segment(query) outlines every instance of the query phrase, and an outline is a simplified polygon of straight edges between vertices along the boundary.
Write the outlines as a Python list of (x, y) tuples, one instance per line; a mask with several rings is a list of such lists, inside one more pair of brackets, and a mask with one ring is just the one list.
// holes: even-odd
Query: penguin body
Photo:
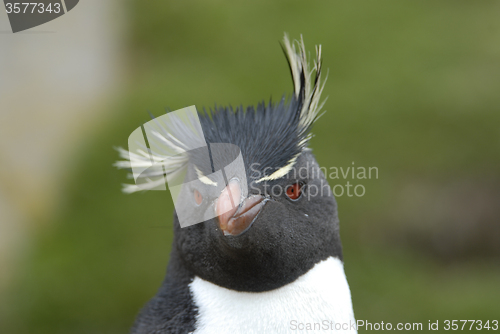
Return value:
[(196, 276), (190, 285), (190, 289), (197, 311), (194, 334), (208, 333), (229, 334), (235, 333), (235, 328), (240, 333), (256, 334), (263, 333), (290, 333), (305, 332), (307, 324), (320, 324), (321, 326), (316, 325), (316, 329), (334, 328), (333, 321), (342, 325), (346, 328), (355, 322), (352, 307), (349, 289), (344, 273), (342, 262), (338, 258), (330, 257), (316, 264), (313, 268), (293, 282), (271, 291), (263, 292), (241, 292), (220, 287)]
[(131, 333), (183, 333), (204, 334), (208, 333), (225, 334), (243, 333), (247, 334), (312, 332), (305, 330), (307, 324), (332, 330), (337, 323), (347, 328), (341, 333), (357, 333), (351, 329), (351, 324), (355, 322), (349, 288), (345, 276), (342, 263), (338, 258), (330, 257), (318, 263), (310, 270), (295, 281), (277, 289), (265, 292), (245, 292), (228, 289), (196, 277), (192, 278), (174, 265), (169, 267), (171, 271), (176, 270), (175, 278), (169, 275), (156, 297), (152, 299), (142, 311)]

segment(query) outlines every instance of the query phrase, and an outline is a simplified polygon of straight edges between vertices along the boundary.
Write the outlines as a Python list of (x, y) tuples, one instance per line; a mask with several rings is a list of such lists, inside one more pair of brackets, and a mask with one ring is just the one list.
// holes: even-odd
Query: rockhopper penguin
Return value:
[[(216, 187), (218, 181), (210, 177), (214, 166), (196, 162), (196, 154), (191, 152), (188, 174), (193, 176), (194, 181), (182, 200), (189, 204), (193, 214), (215, 210), (214, 218), (181, 229), (178, 213), (174, 213), (174, 238), (166, 277), (156, 296), (148, 302), (137, 318), (132, 330), (132, 334), (195, 333), (246, 333), (286, 333), (335, 331), (345, 333), (356, 333), (352, 326), (354, 319), (349, 287), (345, 278), (336, 201), (308, 145), (312, 125), (318, 119), (322, 105), (320, 98), (324, 83), (321, 79), (321, 46), (316, 48), (316, 58), (312, 66), (308, 62), (302, 39), (291, 43), (285, 34), (283, 47), (293, 77), (294, 93), (289, 99), (282, 98), (279, 103), (261, 103), (255, 108), (216, 108), (198, 115), (207, 144), (229, 143), (240, 149), (244, 164), (244, 175), (238, 175), (242, 170), (226, 171), (225, 183), (222, 189)], [(129, 167), (135, 158), (122, 149), (121, 154), (127, 161), (118, 162), (117, 167)], [(137, 188), (127, 188), (131, 192)]]

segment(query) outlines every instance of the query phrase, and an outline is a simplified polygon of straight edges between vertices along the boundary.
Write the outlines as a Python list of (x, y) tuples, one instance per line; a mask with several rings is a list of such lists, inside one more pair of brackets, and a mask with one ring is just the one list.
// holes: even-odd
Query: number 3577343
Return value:
[(494, 320), (490, 321), (491, 320), (484, 322), (480, 320), (444, 320), (444, 330), (474, 330), (472, 329), (479, 330), (498, 330), (499, 326), (498, 325), (498, 320)]
[(47, 3), (49, 4), (41, 3), (29, 3), (25, 2), (21, 3), (13, 3), (7, 2), (5, 4), (6, 8), (6, 12), (9, 14), (13, 13), (16, 14), (29, 14), (40, 13), (38, 14), (47, 13), (56, 13), (56, 14), (61, 12), (61, 3)]

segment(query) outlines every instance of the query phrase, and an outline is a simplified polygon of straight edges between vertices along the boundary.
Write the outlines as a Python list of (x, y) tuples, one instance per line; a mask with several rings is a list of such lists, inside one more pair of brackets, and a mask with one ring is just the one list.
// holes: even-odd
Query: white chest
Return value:
[(194, 301), (198, 308), (198, 314), (194, 334), (208, 333), (223, 334), (243, 333), (247, 334), (258, 333), (300, 333), (329, 332), (356, 333), (350, 325), (355, 322), (352, 307), (350, 292), (345, 276), (342, 262), (336, 258), (331, 257), (313, 266), (311, 270), (290, 284), (272, 291), (256, 293), (234, 291), (213, 284), (198, 277), (189, 285)]

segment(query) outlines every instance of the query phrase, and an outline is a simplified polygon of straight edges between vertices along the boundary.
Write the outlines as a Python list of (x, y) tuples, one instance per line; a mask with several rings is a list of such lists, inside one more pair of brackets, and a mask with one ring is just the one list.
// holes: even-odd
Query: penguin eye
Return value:
[(199, 191), (195, 189), (193, 193), (194, 199), (196, 204), (199, 205), (202, 203), (203, 199), (203, 197)]
[(296, 200), (300, 198), (302, 193), (302, 185), (298, 182), (294, 184), (287, 187), (286, 192), (287, 197), (290, 199), (295, 201)]

